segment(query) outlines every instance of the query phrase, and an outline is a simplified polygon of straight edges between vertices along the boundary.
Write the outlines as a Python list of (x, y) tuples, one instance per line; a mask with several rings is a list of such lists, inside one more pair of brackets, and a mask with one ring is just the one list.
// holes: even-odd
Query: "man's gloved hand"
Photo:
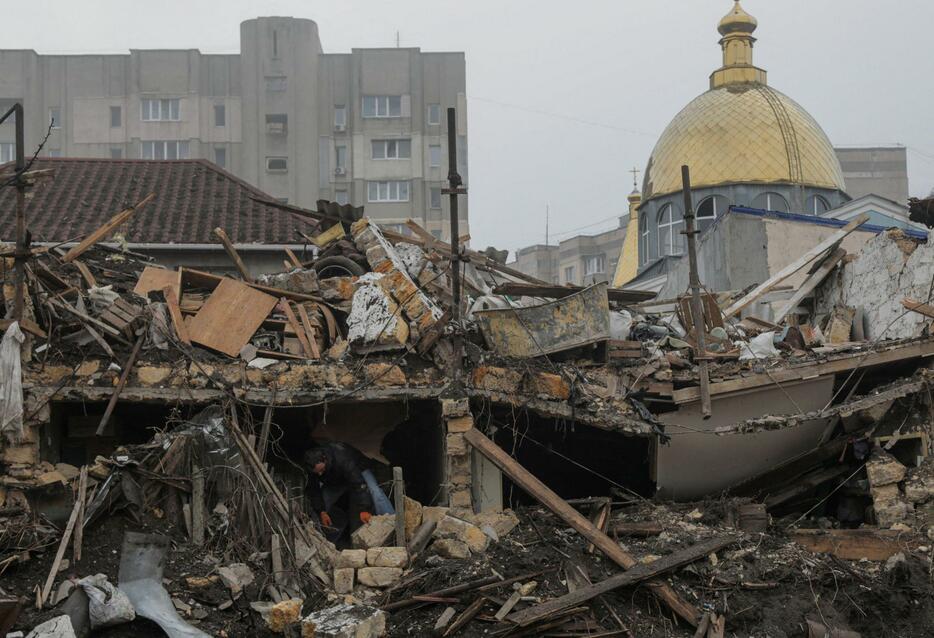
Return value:
[(326, 511), (319, 512), (319, 516), (322, 526), (327, 527), (332, 527), (332, 519)]
[(372, 518), (372, 514), (370, 512), (364, 511), (360, 513), (359, 517), (362, 523), (364, 524), (368, 524)]

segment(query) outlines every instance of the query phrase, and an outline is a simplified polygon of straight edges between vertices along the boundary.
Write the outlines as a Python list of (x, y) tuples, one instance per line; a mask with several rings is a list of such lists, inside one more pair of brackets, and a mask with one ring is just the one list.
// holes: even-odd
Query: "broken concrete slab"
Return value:
[(369, 606), (344, 603), (313, 612), (302, 620), (301, 638), (378, 638), (386, 633), (387, 614), (380, 610)]
[(403, 571), (401, 568), (389, 567), (366, 567), (357, 570), (357, 576), (358, 580), (361, 584), (369, 587), (382, 588), (389, 587), (400, 579)]
[(387, 515), (373, 516), (369, 523), (362, 526), (352, 533), (352, 544), (355, 549), (369, 549), (375, 547), (382, 547), (388, 545), (390, 539), (393, 535), (395, 530), (395, 515)]

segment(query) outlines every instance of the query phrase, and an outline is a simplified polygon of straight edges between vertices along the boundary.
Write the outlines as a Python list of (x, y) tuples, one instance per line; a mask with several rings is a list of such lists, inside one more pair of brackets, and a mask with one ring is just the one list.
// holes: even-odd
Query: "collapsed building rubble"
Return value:
[[(929, 358), (934, 352), (927, 311), (934, 259), (893, 265), (913, 282), (905, 288), (897, 275), (877, 283), (876, 255), (926, 255), (930, 248), (892, 232), (870, 241), (859, 255), (840, 254), (847, 228), (778, 275), (748, 290), (706, 292), (699, 318), (686, 297), (658, 301), (639, 291), (551, 286), (511, 270), (483, 253), (453, 250), (411, 221), (408, 235), (383, 230), (355, 209), (322, 202), (316, 212), (276, 205), (309, 222), (310, 261), (287, 252), (284, 272), (254, 278), (223, 231), (216, 232), (241, 276), (235, 278), (184, 268), (169, 271), (134, 253), (100, 243), (116, 226), (109, 225), (73, 247), (33, 247), (26, 269), (23, 316), (2, 320), (4, 374), (0, 455), (0, 627), (24, 629), (67, 623), (76, 636), (93, 628), (85, 578), (94, 576), (126, 595), (135, 616), (153, 619), (167, 635), (544, 635), (724, 635), (725, 626), (738, 635), (924, 635), (934, 621), (917, 603), (931, 595), (929, 546), (934, 539), (934, 491)], [(302, 452), (324, 441), (347, 441), (373, 461), (378, 482), (393, 493), (395, 513), (372, 516), (340, 548), (329, 542), (306, 502)], [(131, 572), (133, 552), (163, 552), (165, 569)], [(14, 297), (12, 252), (0, 251), (5, 303)], [(451, 262), (462, 270), (465, 299), (452, 295)], [(842, 582), (847, 602), (822, 597)], [(706, 360), (710, 384), (700, 383), (700, 361)], [(884, 299), (868, 294), (893, 281)], [(702, 394), (710, 400), (711, 416), (701, 414)], [(451, 321), (454, 303), (465, 321)]]

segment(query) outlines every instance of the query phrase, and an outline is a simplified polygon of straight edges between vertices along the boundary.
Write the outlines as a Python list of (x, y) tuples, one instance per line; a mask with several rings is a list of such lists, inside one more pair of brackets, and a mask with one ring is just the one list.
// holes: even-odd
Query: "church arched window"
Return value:
[(823, 197), (819, 195), (811, 195), (807, 201), (807, 213), (815, 215), (819, 215), (831, 209), (831, 207), (828, 201)]
[(787, 202), (783, 196), (774, 192), (768, 192), (758, 195), (753, 201), (752, 208), (780, 212), (788, 212), (789, 208)]
[(728, 201), (725, 197), (718, 195), (713, 195), (703, 200), (698, 206), (696, 212), (696, 222), (697, 230), (702, 231), (709, 227), (715, 220), (718, 217), (725, 213), (729, 205)]
[(681, 242), (683, 237), (680, 233), (683, 226), (683, 217), (679, 212), (675, 210), (672, 204), (665, 204), (658, 215), (658, 251), (660, 256), (681, 254), (682, 250)]
[(650, 230), (648, 226), (648, 219), (646, 213), (641, 213), (639, 221), (640, 240), (639, 249), (639, 262), (641, 266), (647, 263), (649, 259), (649, 246)]

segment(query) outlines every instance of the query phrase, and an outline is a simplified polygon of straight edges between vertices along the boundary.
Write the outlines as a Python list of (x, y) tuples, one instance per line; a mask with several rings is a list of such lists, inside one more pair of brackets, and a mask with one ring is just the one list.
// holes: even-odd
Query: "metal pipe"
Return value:
[(691, 311), (693, 321), (696, 347), (695, 352), (695, 360), (699, 361), (700, 373), (700, 389), (702, 414), (703, 418), (709, 418), (712, 412), (709, 385), (708, 357), (706, 347), (706, 327), (700, 295), (700, 287), (695, 240), (696, 233), (694, 222), (695, 216), (693, 207), (689, 167), (683, 164), (682, 173), (685, 229), (682, 233), (687, 237), (691, 296)]
[(26, 244), (25, 215), (25, 185), (21, 175), (25, 168), (24, 127), (24, 119), (22, 103), (15, 103), (13, 109), (15, 119), (16, 185), (16, 248), (14, 258), (14, 303), (13, 318), (18, 321), (22, 320), (24, 307), (24, 270), (28, 252)]
[(459, 226), (458, 195), (466, 192), (461, 188), (462, 179), (457, 170), (456, 123), (456, 113), (453, 107), (447, 109), (447, 129), (448, 151), (448, 189), (444, 190), (449, 196), (450, 212), (451, 278), (453, 300), (451, 314), (451, 320), (456, 330), (453, 340), (453, 347), (454, 351), (452, 375), (456, 384), (460, 379), (460, 370), (462, 358), (461, 341), (459, 332), (461, 305), (461, 288), (460, 265), (462, 259), (459, 241)]

